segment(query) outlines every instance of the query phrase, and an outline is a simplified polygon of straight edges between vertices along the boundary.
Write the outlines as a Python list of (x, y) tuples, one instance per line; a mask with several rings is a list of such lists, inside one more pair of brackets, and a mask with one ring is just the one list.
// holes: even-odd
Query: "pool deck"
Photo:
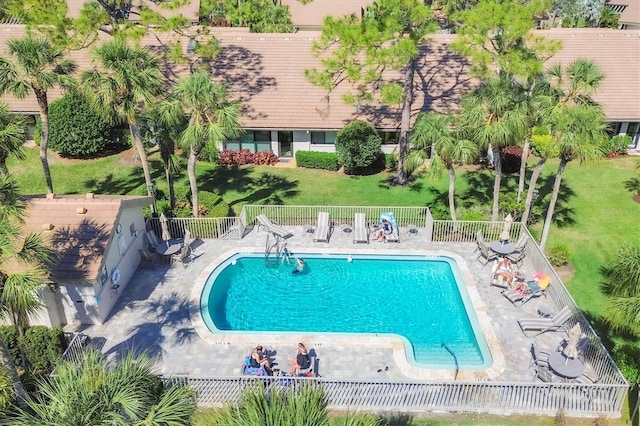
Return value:
[[(111, 358), (116, 358), (125, 350), (144, 350), (156, 359), (156, 372), (163, 375), (189, 375), (195, 377), (239, 376), (244, 355), (256, 344), (264, 345), (279, 369), (286, 372), (296, 351), (296, 343), (301, 340), (318, 358), (318, 372), (322, 377), (346, 380), (461, 380), (532, 381), (535, 372), (529, 367), (531, 358), (529, 350), (533, 339), (524, 336), (517, 323), (517, 318), (534, 317), (539, 306), (548, 303), (544, 297), (533, 299), (523, 306), (516, 307), (500, 294), (501, 288), (489, 286), (491, 262), (486, 267), (476, 260), (475, 243), (429, 243), (421, 230), (414, 234), (401, 230), (400, 243), (352, 244), (353, 236), (335, 227), (329, 243), (317, 242), (301, 227), (290, 227), (293, 237), (287, 239), (287, 247), (294, 253), (384, 253), (433, 255), (446, 254), (457, 261), (493, 357), (493, 366), (486, 370), (461, 370), (458, 374), (453, 370), (430, 370), (409, 364), (404, 354), (404, 347), (398, 339), (381, 336), (366, 336), (355, 338), (349, 335), (240, 333), (213, 334), (207, 330), (199, 314), (199, 296), (206, 278), (215, 265), (235, 252), (264, 251), (267, 232), (250, 230), (242, 240), (205, 240), (196, 250), (197, 258), (185, 268), (179, 263), (171, 265), (156, 263), (151, 267), (138, 269), (126, 287), (107, 321), (101, 325), (66, 327), (70, 330), (85, 332)], [(544, 333), (535, 340), (542, 350), (553, 350), (566, 335), (560, 333)], [(530, 277), (534, 272), (526, 260), (520, 269)], [(261, 312), (258, 301), (255, 310)]]

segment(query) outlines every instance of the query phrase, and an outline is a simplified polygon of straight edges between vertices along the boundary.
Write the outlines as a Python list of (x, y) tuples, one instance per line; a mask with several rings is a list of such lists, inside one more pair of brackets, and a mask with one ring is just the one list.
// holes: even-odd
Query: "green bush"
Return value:
[(15, 400), (15, 395), (13, 385), (11, 378), (7, 369), (4, 365), (0, 364), (0, 417), (4, 416)]
[(640, 384), (640, 348), (631, 344), (622, 344), (615, 346), (612, 352), (613, 357), (624, 376), (631, 384)]
[(560, 266), (564, 265), (568, 263), (570, 259), (570, 252), (567, 246), (563, 244), (556, 244), (547, 250), (547, 257), (550, 263), (554, 266)]
[(92, 109), (89, 101), (82, 94), (70, 93), (51, 103), (49, 107), (49, 122), (50, 126), (49, 147), (66, 157), (83, 158), (93, 157), (104, 150), (105, 146), (110, 143), (109, 137), (113, 127), (101, 116)]
[(343, 166), (346, 174), (363, 174), (369, 172), (380, 157), (382, 140), (374, 127), (368, 123), (361, 121), (354, 121), (339, 131), (336, 137), (335, 144), (338, 160)]
[(212, 143), (206, 143), (200, 151), (197, 157), (199, 161), (208, 162), (213, 164), (217, 164), (219, 159), (219, 151), (216, 144)]
[(12, 325), (2, 325), (0, 328), (0, 334), (4, 340), (8, 348), (13, 361), (16, 366), (21, 366), (22, 362), (20, 354), (20, 350), (18, 344), (18, 332), (16, 327)]
[(67, 345), (61, 328), (50, 328), (43, 326), (34, 326), (27, 329), (26, 333), (18, 338), (18, 343), (28, 359), (33, 371), (42, 372), (50, 372), (60, 360), (63, 353)]
[(619, 155), (626, 155), (628, 150), (629, 145), (631, 144), (632, 140), (631, 136), (627, 135), (615, 135), (607, 141), (607, 142), (604, 146), (604, 152), (606, 156), (610, 158), (615, 157)]
[(502, 193), (499, 200), (499, 209), (505, 216), (510, 213), (516, 222), (521, 220), (524, 209), (524, 199), (518, 203), (517, 198), (517, 192)]
[(206, 191), (198, 191), (199, 201), (199, 208), (200, 216), (207, 217), (230, 217), (230, 207), (219, 195)]
[(390, 171), (395, 171), (397, 168), (397, 159), (395, 154), (390, 153), (388, 154), (384, 154), (385, 165), (384, 168)]
[(336, 153), (334, 153), (311, 151), (297, 151), (295, 155), (296, 163), (298, 167), (336, 171), (339, 169), (339, 165)]

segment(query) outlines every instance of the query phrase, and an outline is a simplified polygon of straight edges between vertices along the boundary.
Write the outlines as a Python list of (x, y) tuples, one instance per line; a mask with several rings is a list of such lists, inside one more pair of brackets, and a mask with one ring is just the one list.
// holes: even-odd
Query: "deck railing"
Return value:
[(204, 377), (174, 376), (163, 380), (189, 384), (196, 390), (198, 404), (205, 406), (215, 406), (237, 402), (245, 391), (253, 386), (263, 386), (267, 389), (277, 388), (294, 390), (306, 385), (323, 386), (327, 397), (328, 408), (332, 410), (409, 412), (441, 410), (467, 412), (511, 413), (545, 415), (554, 415), (561, 411), (567, 416), (608, 417), (619, 417), (628, 386), (621, 384), (533, 383), (484, 381), (480, 382), (403, 382), (339, 380), (280, 377), (251, 378), (247, 377)]
[[(512, 223), (509, 232), (510, 241), (517, 241), (523, 233), (530, 237), (525, 260), (533, 270), (544, 270), (552, 279), (553, 284), (546, 290), (547, 303), (559, 308), (569, 306), (574, 314), (566, 325), (567, 330), (578, 322), (591, 342), (584, 355), (584, 362), (598, 378), (598, 384), (569, 383), (497, 382), (492, 381), (474, 382), (384, 382), (328, 380), (320, 378), (313, 379), (313, 383), (323, 386), (327, 392), (330, 409), (342, 409), (410, 411), (415, 410), (442, 410), (475, 412), (548, 414), (553, 416), (560, 411), (572, 416), (600, 416), (619, 417), (628, 389), (628, 384), (607, 351), (525, 226), (520, 223)], [(319, 211), (328, 212), (333, 225), (353, 224), (355, 213), (364, 213), (369, 224), (377, 223), (382, 212), (393, 211), (399, 227), (418, 226), (432, 243), (447, 242), (475, 244), (477, 232), (482, 231), (486, 241), (499, 240), (504, 228), (504, 222), (458, 221), (433, 220), (429, 208), (419, 207), (291, 206), (270, 206), (248, 205), (243, 207), (239, 217), (228, 218), (170, 219), (168, 223), (172, 237), (181, 237), (188, 228), (195, 238), (242, 238), (247, 226), (253, 224), (258, 214), (265, 214), (275, 223), (282, 226), (314, 225)], [(247, 387), (260, 383), (279, 386), (283, 384), (293, 388), (311, 379), (283, 378), (209, 377), (180, 376), (165, 379), (171, 381), (186, 381), (197, 390), (199, 405), (215, 405), (236, 401)], [(148, 221), (147, 227), (159, 233), (161, 229), (158, 219)]]

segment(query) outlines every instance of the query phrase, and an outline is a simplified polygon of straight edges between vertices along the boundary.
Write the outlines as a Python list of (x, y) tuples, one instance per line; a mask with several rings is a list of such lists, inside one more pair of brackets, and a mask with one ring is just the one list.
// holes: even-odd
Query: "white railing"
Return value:
[(484, 412), (508, 414), (516, 412), (524, 414), (555, 415), (561, 411), (567, 416), (608, 417), (619, 417), (627, 391), (627, 385), (617, 384), (536, 383), (500, 382), (485, 381), (481, 382), (403, 382), (332, 380), (319, 378), (263, 377), (203, 377), (175, 376), (163, 379), (168, 382), (189, 384), (196, 390), (198, 404), (204, 406), (216, 406), (238, 402), (244, 391), (253, 386), (276, 387), (295, 390), (305, 385), (323, 386), (327, 397), (328, 408), (332, 410), (367, 411), (386, 411), (401, 412), (441, 410), (467, 412)]
[[(544, 270), (552, 279), (553, 283), (546, 291), (548, 302), (558, 308), (569, 306), (574, 314), (567, 324), (567, 329), (578, 322), (592, 343), (584, 354), (584, 361), (598, 377), (598, 384), (563, 383), (469, 382), (432, 382), (428, 383), (402, 382), (337, 381), (318, 378), (312, 382), (324, 386), (328, 396), (330, 409), (413, 410), (446, 409), (452, 411), (468, 411), (506, 413), (512, 412), (554, 415), (561, 411), (568, 415), (605, 416), (618, 417), (628, 390), (628, 384), (577, 305), (525, 226), (520, 223), (512, 223), (509, 233), (510, 240), (517, 241), (523, 233), (531, 237), (526, 249), (526, 260), (534, 270)], [(477, 232), (481, 230), (486, 241), (498, 240), (504, 228), (504, 222), (458, 221), (433, 220), (429, 208), (419, 207), (298, 206), (272, 206), (246, 205), (238, 218), (169, 218), (169, 227), (172, 237), (181, 237), (188, 228), (195, 238), (242, 238), (246, 227), (254, 222), (258, 214), (265, 214), (276, 224), (284, 226), (314, 225), (319, 211), (327, 211), (334, 225), (353, 224), (355, 213), (365, 213), (367, 223), (377, 223), (382, 212), (393, 211), (400, 227), (416, 226), (424, 229), (429, 241), (475, 244)], [(295, 387), (307, 379), (284, 378), (204, 377), (183, 376), (165, 379), (186, 381), (197, 390), (199, 405), (216, 405), (237, 400), (245, 389), (257, 382)], [(160, 223), (156, 218), (148, 221), (148, 228), (160, 233)]]

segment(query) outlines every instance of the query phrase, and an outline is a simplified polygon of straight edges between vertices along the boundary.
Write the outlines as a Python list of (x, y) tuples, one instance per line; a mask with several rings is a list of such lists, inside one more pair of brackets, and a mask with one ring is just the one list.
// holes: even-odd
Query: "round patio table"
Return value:
[(579, 359), (569, 358), (564, 355), (561, 351), (557, 351), (550, 354), (548, 359), (548, 363), (551, 369), (557, 374), (565, 378), (572, 379), (576, 378), (582, 374), (585, 370), (585, 365)]
[(177, 253), (182, 249), (182, 244), (176, 243), (168, 245), (164, 243), (161, 243), (156, 246), (156, 252), (161, 255), (166, 263), (170, 263), (172, 255)]
[(516, 248), (515, 244), (510, 243), (504, 244), (500, 241), (494, 241), (489, 244), (490, 249), (496, 253), (504, 256), (510, 254), (514, 252)]

